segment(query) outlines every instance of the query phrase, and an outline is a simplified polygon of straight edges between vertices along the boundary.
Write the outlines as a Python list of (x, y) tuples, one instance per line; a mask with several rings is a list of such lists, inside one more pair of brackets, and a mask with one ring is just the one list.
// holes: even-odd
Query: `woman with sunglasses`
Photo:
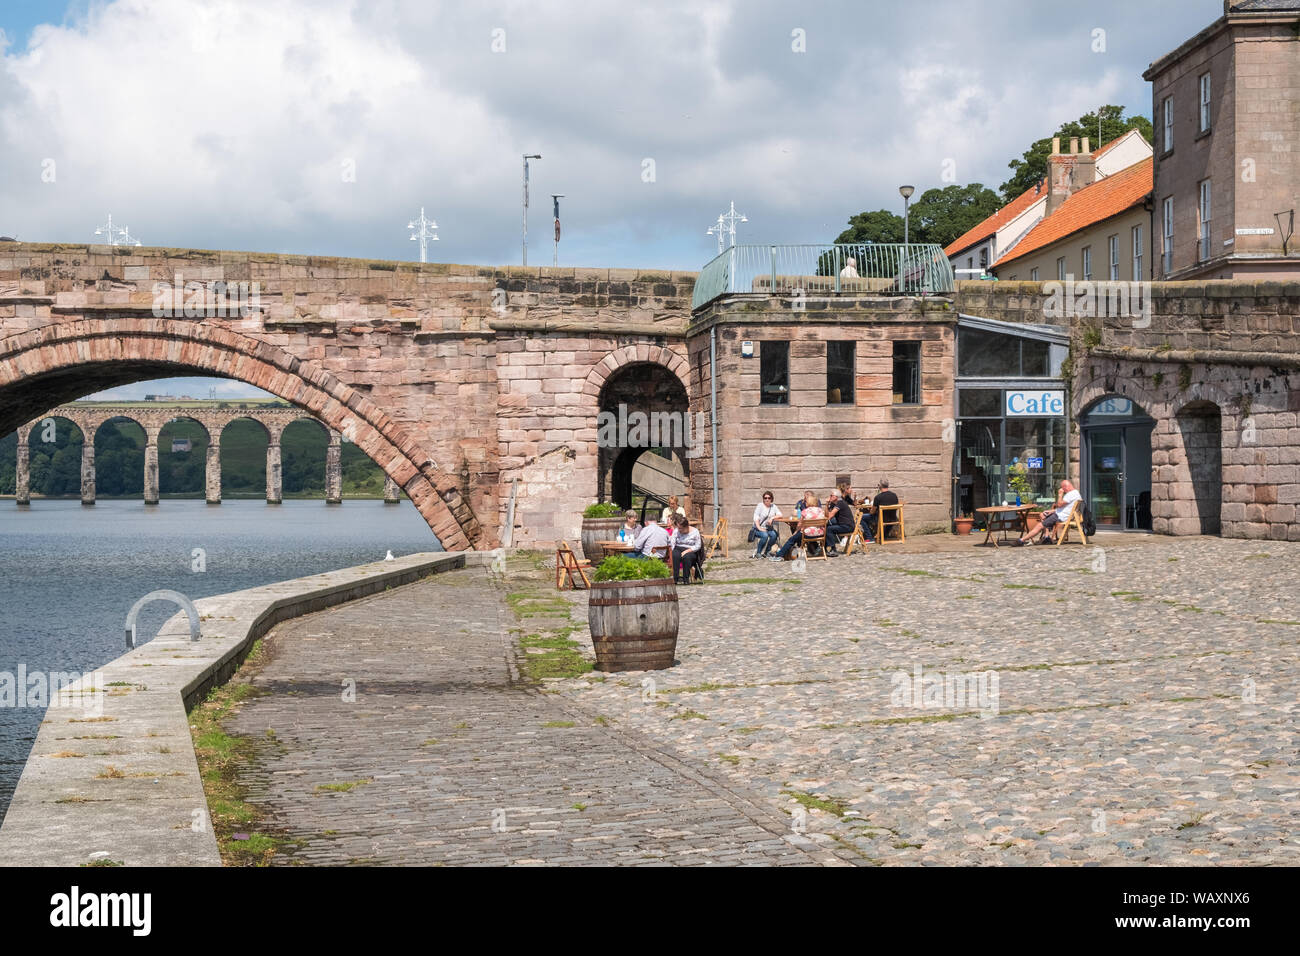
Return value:
[(770, 492), (765, 492), (762, 497), (762, 502), (756, 507), (753, 518), (753, 530), (750, 537), (758, 541), (757, 551), (752, 557), (757, 558), (767, 557), (780, 536), (775, 522), (782, 517), (781, 511), (774, 503), (774, 495)]

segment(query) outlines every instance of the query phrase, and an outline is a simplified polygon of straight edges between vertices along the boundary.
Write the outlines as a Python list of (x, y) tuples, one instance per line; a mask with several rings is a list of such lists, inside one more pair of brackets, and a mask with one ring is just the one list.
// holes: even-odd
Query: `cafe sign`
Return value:
[(1010, 417), (1038, 417), (1061, 416), (1065, 415), (1065, 399), (1063, 391), (1032, 390), (1013, 391), (1009, 390), (1005, 393), (1005, 416)]

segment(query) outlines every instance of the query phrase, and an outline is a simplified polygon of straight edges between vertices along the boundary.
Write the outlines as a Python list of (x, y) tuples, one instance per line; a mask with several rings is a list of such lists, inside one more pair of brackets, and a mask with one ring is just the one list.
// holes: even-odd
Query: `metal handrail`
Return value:
[(798, 244), (736, 245), (725, 250), (703, 267), (695, 283), (692, 308), (697, 310), (722, 295), (740, 293), (779, 294), (813, 294), (948, 295), (955, 291), (953, 270), (941, 247), (935, 244), (856, 243), (852, 244)]

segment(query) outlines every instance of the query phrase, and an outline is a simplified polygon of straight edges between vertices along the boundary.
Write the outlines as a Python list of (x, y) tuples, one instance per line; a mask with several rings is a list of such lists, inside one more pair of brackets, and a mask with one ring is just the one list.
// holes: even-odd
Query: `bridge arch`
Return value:
[(486, 544), (481, 527), (451, 478), (440, 470), (430, 454), (363, 394), (313, 363), (302, 361), (280, 348), (220, 326), (176, 319), (117, 317), (66, 321), (0, 339), (0, 434), (16, 428), (42, 412), (88, 393), (144, 379), (199, 373), (243, 381), (270, 392), (317, 417), (331, 429), (347, 435), (405, 491), (445, 548), (457, 551)]

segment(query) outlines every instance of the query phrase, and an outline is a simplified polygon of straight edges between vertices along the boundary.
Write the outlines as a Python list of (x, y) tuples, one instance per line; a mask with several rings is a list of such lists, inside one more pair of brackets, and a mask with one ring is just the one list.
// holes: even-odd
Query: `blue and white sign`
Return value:
[(1131, 416), (1133, 412), (1133, 404), (1130, 399), (1119, 397), (1112, 397), (1101, 400), (1090, 410), (1090, 414), (1109, 416)]
[(1041, 457), (1028, 457), (1026, 460), (1028, 469), (1042, 469), (1044, 466), (1044, 459)]
[(1065, 412), (1064, 392), (1039, 390), (1013, 391), (1005, 392), (1005, 416), (1010, 417), (1037, 417), (1064, 416)]

